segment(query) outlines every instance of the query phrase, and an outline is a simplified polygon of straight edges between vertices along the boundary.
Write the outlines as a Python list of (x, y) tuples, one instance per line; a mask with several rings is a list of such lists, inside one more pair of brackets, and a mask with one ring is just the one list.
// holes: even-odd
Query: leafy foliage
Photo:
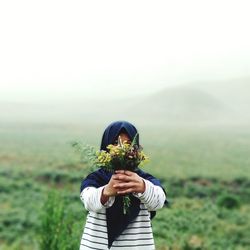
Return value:
[(42, 209), (41, 222), (41, 226), (39, 232), (40, 238), (39, 242), (40, 250), (68, 250), (77, 249), (79, 246), (79, 237), (76, 237), (80, 232), (77, 235), (75, 232), (76, 222), (73, 215), (66, 205), (64, 198), (55, 191), (50, 191), (48, 197)]
[[(248, 250), (250, 243), (249, 237), (250, 227), (250, 174), (249, 167), (250, 129), (237, 129), (199, 128), (195, 130), (187, 128), (164, 128), (158, 130), (150, 128), (143, 130), (144, 146), (150, 154), (151, 160), (149, 164), (145, 166), (145, 170), (160, 178), (166, 190), (171, 206), (158, 211), (152, 222), (157, 250), (208, 249), (222, 250), (227, 249)], [(89, 170), (86, 161), (79, 161), (79, 154), (75, 154), (68, 143), (73, 137), (90, 138), (90, 143), (94, 145), (100, 140), (99, 135), (94, 128), (86, 129), (81, 127), (78, 131), (71, 127), (55, 128), (43, 127), (21, 128), (17, 127), (0, 128), (0, 238), (1, 250), (39, 250), (42, 238), (48, 234), (42, 225), (43, 218), (39, 215), (44, 213), (46, 207), (55, 214), (55, 218), (62, 218), (64, 225), (73, 225), (69, 228), (62, 227), (61, 235), (67, 234), (66, 241), (57, 239), (61, 249), (79, 249), (79, 245), (86, 213), (79, 198), (80, 183)], [(48, 204), (48, 194), (52, 190), (57, 191), (53, 199), (51, 195), (51, 202), (65, 208), (55, 212)], [(237, 199), (240, 206), (234, 205), (232, 210), (227, 208), (225, 194)], [(217, 202), (221, 199), (224, 201), (222, 206)]]
[(220, 196), (219, 196), (217, 200), (217, 202), (218, 206), (223, 207), (230, 209), (236, 208), (240, 207), (240, 202), (238, 198), (237, 197), (237, 196), (229, 194), (224, 194)]

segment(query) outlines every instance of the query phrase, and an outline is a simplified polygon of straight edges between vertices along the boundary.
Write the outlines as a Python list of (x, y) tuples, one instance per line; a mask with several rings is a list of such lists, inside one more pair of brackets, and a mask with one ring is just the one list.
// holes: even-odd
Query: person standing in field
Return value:
[[(84, 229), (80, 245), (80, 250), (96, 249), (101, 250), (113, 249), (134, 250), (153, 250), (155, 247), (151, 224), (151, 220), (155, 215), (155, 211), (163, 207), (166, 202), (166, 197), (165, 192), (158, 179), (138, 168), (134, 171), (122, 170), (118, 170), (113, 173), (101, 168), (86, 177), (81, 183), (80, 198), (88, 212)], [(131, 123), (123, 121), (118, 121), (110, 124), (105, 130), (102, 139), (101, 146), (101, 150), (107, 150), (108, 144), (116, 144), (118, 137), (122, 140), (130, 143), (137, 134), (137, 129)], [(124, 214), (123, 211), (122, 195), (131, 194), (131, 203), (128, 214)], [(137, 136), (136, 143), (139, 147), (139, 136)]]

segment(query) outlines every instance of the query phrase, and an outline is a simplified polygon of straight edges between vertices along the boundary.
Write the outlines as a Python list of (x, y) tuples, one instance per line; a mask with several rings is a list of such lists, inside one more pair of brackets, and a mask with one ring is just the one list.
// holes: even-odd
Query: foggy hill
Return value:
[(250, 108), (250, 78), (217, 82), (191, 83), (172, 87), (168, 87), (159, 92), (153, 93), (150, 95), (137, 97), (137, 98), (112, 99), (84, 100), (65, 101), (50, 103), (29, 103), (24, 101), (21, 103), (0, 103), (0, 122), (39, 122), (51, 123), (106, 122), (107, 124), (112, 120), (118, 120), (123, 119), (141, 123), (175, 123), (196, 122), (194, 123), (205, 122), (214, 123), (223, 121), (227, 122), (250, 121), (250, 116), (248, 111)]
[(177, 87), (167, 88), (144, 99), (138, 105), (142, 108), (137, 114), (142, 114), (148, 117), (156, 118), (166, 122), (177, 121), (202, 121), (217, 120), (221, 118), (222, 116), (226, 116), (230, 113), (230, 109), (225, 105), (221, 101), (210, 94), (198, 89), (186, 86), (179, 86)]
[(234, 106), (241, 105), (250, 105), (250, 77), (245, 77), (243, 78), (237, 78), (225, 81), (203, 82), (199, 82), (188, 84), (187, 85), (187, 86), (192, 87), (211, 93), (215, 96), (219, 98), (230, 105)]
[(193, 87), (207, 92), (219, 99), (233, 111), (233, 115), (239, 119), (246, 120), (250, 119), (250, 77), (238, 78), (226, 81), (208, 82), (210, 83), (205, 82), (202, 84), (201, 82), (193, 83), (188, 85), (189, 87)]
[(155, 122), (168, 123), (173, 123), (196, 122), (194, 123), (205, 122), (213, 123), (220, 122), (231, 122), (235, 123), (240, 122), (250, 122), (250, 116), (248, 110), (250, 110), (250, 77), (246, 78), (217, 82), (203, 82), (185, 84), (173, 87), (167, 87), (161, 91), (145, 97), (140, 97), (129, 100), (122, 100), (108, 104), (108, 102), (103, 105), (99, 105), (103, 108), (102, 112), (102, 116), (111, 119), (122, 118), (123, 116), (136, 121), (148, 122), (155, 118)]

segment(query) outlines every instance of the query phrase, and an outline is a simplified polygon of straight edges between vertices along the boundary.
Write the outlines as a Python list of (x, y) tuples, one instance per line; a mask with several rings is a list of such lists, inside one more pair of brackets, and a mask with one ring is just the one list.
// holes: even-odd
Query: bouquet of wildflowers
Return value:
[(142, 147), (135, 144), (135, 138), (137, 137), (134, 138), (132, 143), (130, 144), (126, 142), (127, 141), (122, 142), (120, 137), (118, 137), (118, 144), (116, 145), (111, 144), (107, 146), (107, 151), (101, 150), (103, 151), (97, 151), (96, 154), (97, 157), (95, 161), (96, 165), (107, 170), (111, 172), (113, 172), (117, 170), (126, 170), (135, 171), (136, 168), (140, 165), (142, 165), (148, 161), (148, 157), (146, 156), (142, 150)]
[[(74, 143), (73, 146), (78, 148), (78, 150), (84, 153), (84, 160), (91, 161), (91, 165), (93, 166), (102, 168), (113, 173), (117, 170), (124, 170), (135, 171), (139, 165), (141, 166), (147, 162), (149, 158), (145, 154), (142, 150), (142, 147), (136, 144), (136, 139), (137, 133), (131, 144), (126, 142), (127, 141), (122, 142), (121, 138), (119, 136), (117, 145), (111, 144), (107, 146), (107, 151), (102, 150), (100, 151), (94, 151), (94, 148), (89, 146), (84, 147), (78, 143)], [(123, 197), (123, 210), (124, 214), (126, 214), (130, 205), (130, 199), (128, 194)]]

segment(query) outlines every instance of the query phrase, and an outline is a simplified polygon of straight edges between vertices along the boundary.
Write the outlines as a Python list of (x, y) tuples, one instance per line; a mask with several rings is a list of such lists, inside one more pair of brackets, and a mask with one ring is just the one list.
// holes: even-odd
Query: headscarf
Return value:
[[(138, 215), (140, 210), (140, 200), (131, 194), (130, 195), (130, 199), (131, 203), (129, 208), (129, 212), (123, 215), (123, 201), (122, 196), (116, 196), (114, 204), (109, 208), (106, 209), (107, 226), (108, 238), (108, 247), (110, 248), (114, 240), (125, 230), (129, 223), (135, 219)], [(132, 140), (138, 132), (136, 128), (130, 123), (125, 121), (118, 121), (110, 124), (105, 130), (102, 139), (101, 146), (101, 150), (106, 150), (106, 148), (109, 144), (113, 144), (115, 140), (121, 131), (125, 130), (129, 136), (130, 139)], [(91, 186), (98, 188), (107, 185), (112, 175), (112, 173), (101, 168), (87, 176), (82, 182), (80, 192), (85, 188)], [(139, 169), (138, 168), (135, 172), (142, 178), (150, 181), (155, 185), (162, 187), (159, 180), (147, 173)], [(139, 145), (139, 135), (137, 135), (135, 144)], [(156, 212), (152, 210), (151, 215), (151, 219), (155, 216)]]
[(139, 135), (136, 128), (131, 123), (124, 121), (118, 121), (111, 123), (105, 130), (103, 134), (103, 135), (100, 149), (106, 151), (106, 147), (110, 144), (113, 144), (115, 140), (118, 136), (121, 131), (124, 130), (126, 131), (130, 139), (131, 139), (132, 141), (137, 133), (135, 144), (139, 145)]

